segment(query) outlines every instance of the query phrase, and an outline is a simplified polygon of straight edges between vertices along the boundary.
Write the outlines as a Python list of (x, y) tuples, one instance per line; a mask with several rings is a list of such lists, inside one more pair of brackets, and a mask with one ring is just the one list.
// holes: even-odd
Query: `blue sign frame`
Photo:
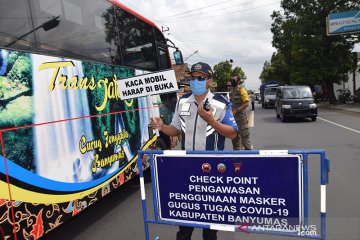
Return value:
[(327, 23), (327, 34), (329, 35), (348, 34), (360, 32), (360, 10), (353, 10), (351, 11), (335, 13), (331, 13), (328, 15), (326, 23)]
[[(247, 227), (246, 231), (252, 233), (287, 236), (316, 239), (326, 239), (326, 185), (328, 182), (328, 175), (330, 168), (330, 161), (326, 158), (324, 150), (307, 150), (261, 151), (263, 150), (257, 151), (152, 151), (146, 150), (148, 151), (139, 151), (138, 164), (140, 171), (140, 180), (142, 203), (144, 220), (144, 224), (146, 240), (149, 240), (149, 236), (148, 223), (165, 224), (187, 226), (237, 232), (244, 232), (243, 226), (233, 226), (214, 223), (192, 222), (173, 219), (162, 219), (159, 211), (161, 210), (158, 204), (159, 195), (156, 189), (157, 187), (157, 182), (155, 156), (164, 154), (176, 157), (185, 155), (200, 156), (201, 154), (220, 155), (227, 155), (230, 157), (235, 155), (246, 155), (256, 157), (272, 157), (291, 154), (301, 156), (303, 166), (301, 170), (302, 173), (301, 184), (303, 191), (303, 197), (304, 201), (302, 205), (303, 218), (301, 222), (302, 226), (308, 226), (308, 155), (313, 154), (320, 155), (321, 171), (321, 206), (320, 221), (321, 219), (320, 235), (308, 232), (301, 232), (299, 229), (291, 231), (282, 229), (272, 230), (267, 230), (256, 228)], [(144, 154), (151, 156), (150, 157), (150, 166), (151, 176), (153, 180), (152, 185), (154, 214), (154, 218), (149, 218), (147, 215), (145, 188), (143, 174), (141, 165)]]
[(176, 156), (163, 155), (155, 155), (154, 161), (157, 196), (159, 219), (169, 221), (182, 221), (190, 223), (222, 224), (231, 226), (235, 225), (260, 226), (272, 224), (280, 226), (285, 224), (290, 226), (301, 225), (302, 221), (302, 162), (300, 155), (261, 156), (253, 155), (215, 155), (203, 154)]

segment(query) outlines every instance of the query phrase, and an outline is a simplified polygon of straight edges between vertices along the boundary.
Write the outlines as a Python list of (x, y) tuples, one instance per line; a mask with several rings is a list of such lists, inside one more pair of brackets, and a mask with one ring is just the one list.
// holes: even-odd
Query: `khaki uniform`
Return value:
[[(245, 109), (241, 111), (234, 114), (234, 117), (238, 126), (239, 131), (238, 132), (236, 138), (232, 141), (234, 150), (241, 150), (241, 146), (242, 144), (245, 150), (250, 150), (252, 149), (250, 141), (250, 131), (249, 131), (247, 115)], [(240, 107), (244, 102), (249, 101), (249, 97), (245, 88), (238, 85), (231, 90), (230, 95), (231, 100), (232, 104), (232, 110), (234, 110)]]

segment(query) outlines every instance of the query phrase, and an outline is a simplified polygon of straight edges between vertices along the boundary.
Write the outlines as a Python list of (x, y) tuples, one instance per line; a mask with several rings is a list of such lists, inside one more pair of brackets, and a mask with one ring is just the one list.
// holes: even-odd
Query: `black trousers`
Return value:
[[(179, 231), (178, 231), (176, 236), (176, 240), (191, 240), (192, 233), (194, 229), (195, 228), (191, 227), (179, 226)], [(217, 230), (205, 229), (203, 229), (203, 239), (206, 240), (217, 240)]]

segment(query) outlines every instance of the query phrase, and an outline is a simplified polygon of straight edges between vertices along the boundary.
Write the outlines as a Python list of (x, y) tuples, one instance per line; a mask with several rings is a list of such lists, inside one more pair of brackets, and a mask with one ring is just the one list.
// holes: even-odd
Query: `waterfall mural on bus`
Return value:
[[(95, 63), (0, 49), (0, 136), (1, 144), (0, 183), (0, 233), (4, 232), (3, 239), (37, 239), (56, 227), (139, 173), (135, 163), (138, 149), (154, 148), (156, 138), (148, 128), (150, 118), (147, 98), (142, 98), (123, 101), (119, 99), (116, 81), (135, 75), (135, 70), (127, 68)], [(148, 165), (143, 159), (144, 167)]]

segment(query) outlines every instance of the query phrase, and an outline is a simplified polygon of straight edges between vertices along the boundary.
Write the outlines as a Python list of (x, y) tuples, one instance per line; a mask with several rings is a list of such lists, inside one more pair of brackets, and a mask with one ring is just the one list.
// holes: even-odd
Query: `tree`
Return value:
[(227, 60), (219, 63), (214, 66), (214, 74), (213, 78), (214, 80), (217, 84), (217, 91), (228, 91), (228, 83), (233, 75), (240, 75), (242, 80), (246, 81), (246, 76), (244, 72), (241, 68), (242, 67), (236, 67), (232, 70), (232, 63)]
[(273, 53), (271, 60), (271, 62), (266, 61), (264, 64), (262, 74), (261, 72), (260, 78), (263, 84), (264, 83), (268, 81), (275, 80), (279, 82), (281, 82), (285, 84), (289, 84), (290, 83), (289, 74), (289, 68), (285, 61), (284, 55), (278, 52), (277, 53)]
[(243, 82), (247, 79), (246, 75), (242, 69), (240, 68), (242, 67), (235, 67), (232, 71), (232, 76), (240, 76), (241, 81)]
[(283, 55), (284, 61), (288, 67), (289, 73), (289, 83), (314, 85), (317, 84), (326, 84), (330, 95), (330, 103), (334, 103), (335, 97), (333, 87), (333, 83), (339, 83), (347, 80), (347, 74), (353, 67), (353, 63), (351, 51), (354, 44), (359, 38), (359, 34), (331, 36), (326, 36), (326, 17), (332, 12), (340, 12), (358, 8), (360, 7), (358, 0), (340, 0), (336, 1), (320, 0), (306, 0), (300, 1), (286, 0), (282, 0), (281, 5), (284, 11), (282, 15), (279, 11), (275, 11), (272, 15), (273, 22), (271, 30), (273, 34), (273, 45), (277, 50), (278, 53)]

